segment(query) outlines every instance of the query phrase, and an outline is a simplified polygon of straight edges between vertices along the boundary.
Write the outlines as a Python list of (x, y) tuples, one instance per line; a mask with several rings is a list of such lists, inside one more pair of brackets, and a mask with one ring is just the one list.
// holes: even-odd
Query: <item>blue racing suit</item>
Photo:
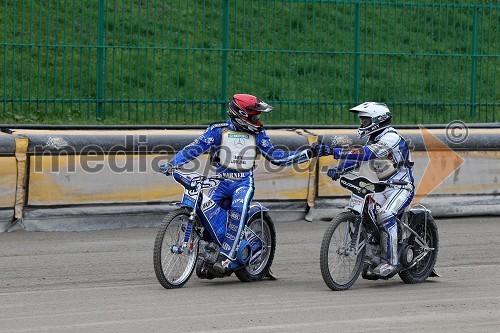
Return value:
[(258, 133), (243, 131), (236, 127), (230, 119), (225, 122), (212, 124), (193, 142), (177, 153), (169, 163), (174, 167), (178, 167), (197, 157), (212, 148), (214, 153), (213, 158), (217, 174), (222, 174), (226, 180), (220, 182), (217, 188), (210, 193), (212, 200), (221, 205), (226, 200), (231, 200), (231, 206), (229, 211), (226, 232), (220, 253), (232, 260), (236, 258), (236, 250), (238, 242), (242, 234), (247, 217), (249, 206), (254, 194), (254, 181), (253, 172), (257, 150), (271, 163), (277, 165), (286, 165), (294, 163), (301, 163), (309, 160), (312, 154), (309, 149), (288, 152), (274, 147), (264, 129)]

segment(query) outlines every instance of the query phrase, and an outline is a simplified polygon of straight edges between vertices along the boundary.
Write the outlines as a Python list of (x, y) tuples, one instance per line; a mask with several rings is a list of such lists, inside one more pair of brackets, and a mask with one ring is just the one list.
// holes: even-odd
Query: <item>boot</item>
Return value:
[(397, 266), (395, 266), (385, 263), (381, 263), (373, 270), (373, 274), (379, 277), (386, 277), (396, 272), (397, 268)]
[(216, 263), (213, 264), (213, 270), (219, 273), (220, 274), (225, 274), (229, 265), (231, 262), (231, 260), (225, 256), (219, 253)]

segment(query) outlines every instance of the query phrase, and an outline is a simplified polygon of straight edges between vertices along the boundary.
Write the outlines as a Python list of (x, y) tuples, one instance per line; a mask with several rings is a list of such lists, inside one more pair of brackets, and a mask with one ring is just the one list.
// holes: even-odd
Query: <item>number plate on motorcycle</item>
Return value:
[(362, 211), (364, 201), (363, 198), (360, 197), (353, 194), (352, 193), (351, 198), (348, 207), (355, 211), (360, 212)]

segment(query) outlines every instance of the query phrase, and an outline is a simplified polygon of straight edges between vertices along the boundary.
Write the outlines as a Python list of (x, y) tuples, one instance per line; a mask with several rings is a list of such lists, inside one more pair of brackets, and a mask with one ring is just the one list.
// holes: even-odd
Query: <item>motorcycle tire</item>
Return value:
[[(409, 226), (421, 237), (427, 242), (428, 247), (435, 249), (431, 251), (412, 267), (399, 273), (401, 280), (408, 284), (422, 283), (430, 276), (434, 268), (437, 259), (439, 242), (439, 236), (436, 222), (430, 214), (421, 214), (413, 216)], [(415, 236), (412, 235), (407, 242), (413, 249), (415, 258), (422, 253), (423, 249), (415, 240)], [(427, 222), (425, 220), (427, 215)]]
[(238, 279), (243, 282), (253, 282), (262, 280), (263, 278), (267, 276), (273, 261), (276, 247), (276, 235), (274, 223), (271, 218), (267, 213), (263, 213), (263, 220), (260, 213), (256, 213), (247, 223), (246, 226), (252, 230), (263, 242), (262, 254), (260, 256), (255, 262), (251, 263), (243, 268), (235, 271), (235, 274)]
[[(365, 246), (360, 250), (356, 256), (346, 251), (351, 242), (351, 238), (354, 233), (356, 216), (350, 212), (344, 212), (334, 218), (324, 234), (321, 246), (320, 255), (320, 264), (322, 276), (324, 281), (329, 288), (335, 291), (341, 291), (349, 289), (356, 281), (362, 269), (365, 256)], [(360, 238), (360, 244), (364, 239), (365, 235), (361, 231)]]
[(178, 250), (182, 245), (187, 224), (189, 220), (190, 213), (185, 207), (171, 212), (165, 216), (158, 230), (154, 245), (153, 260), (156, 277), (162, 286), (167, 289), (180, 288), (188, 281), (193, 272), (197, 262), (199, 237), (193, 230), (191, 234), (193, 238), (193, 247), (182, 248), (181, 254)]

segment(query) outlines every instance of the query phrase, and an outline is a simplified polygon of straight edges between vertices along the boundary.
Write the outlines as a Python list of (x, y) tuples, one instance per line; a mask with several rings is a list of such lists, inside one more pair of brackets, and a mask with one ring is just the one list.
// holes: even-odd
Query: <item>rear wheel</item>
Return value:
[[(332, 221), (325, 233), (322, 241), (320, 253), (320, 264), (322, 276), (324, 281), (330, 289), (337, 291), (347, 290), (352, 286), (357, 279), (362, 269), (365, 255), (365, 247), (362, 245), (357, 254), (352, 248), (351, 243), (352, 237), (355, 237), (355, 226), (356, 216), (350, 212), (343, 212)], [(364, 243), (364, 234), (363, 231), (360, 235), (359, 243)]]
[(168, 214), (164, 219), (158, 230), (155, 242), (153, 256), (154, 267), (156, 276), (161, 285), (167, 289), (178, 288), (182, 287), (189, 279), (195, 267), (197, 259), (199, 236), (192, 229), (191, 236), (191, 242), (189, 242), (187, 247), (182, 248), (185, 232), (188, 225), (190, 213), (187, 209), (178, 209)]
[(437, 258), (439, 242), (439, 237), (436, 223), (430, 214), (419, 214), (413, 216), (409, 226), (426, 242), (428, 247), (433, 249), (426, 253), (425, 249), (418, 243), (416, 238), (414, 235), (410, 236), (408, 243), (412, 248), (414, 252), (413, 257), (415, 258), (422, 257), (415, 265), (410, 268), (399, 273), (400, 278), (406, 283), (411, 284), (420, 283), (425, 281), (429, 277), (433, 270)]
[(247, 223), (247, 227), (251, 229), (260, 239), (262, 242), (262, 253), (256, 260), (245, 267), (235, 271), (235, 274), (240, 281), (247, 282), (260, 281), (267, 275), (274, 258), (276, 243), (276, 234), (274, 224), (270, 216), (266, 213), (263, 214), (263, 220), (260, 213), (253, 216)]

